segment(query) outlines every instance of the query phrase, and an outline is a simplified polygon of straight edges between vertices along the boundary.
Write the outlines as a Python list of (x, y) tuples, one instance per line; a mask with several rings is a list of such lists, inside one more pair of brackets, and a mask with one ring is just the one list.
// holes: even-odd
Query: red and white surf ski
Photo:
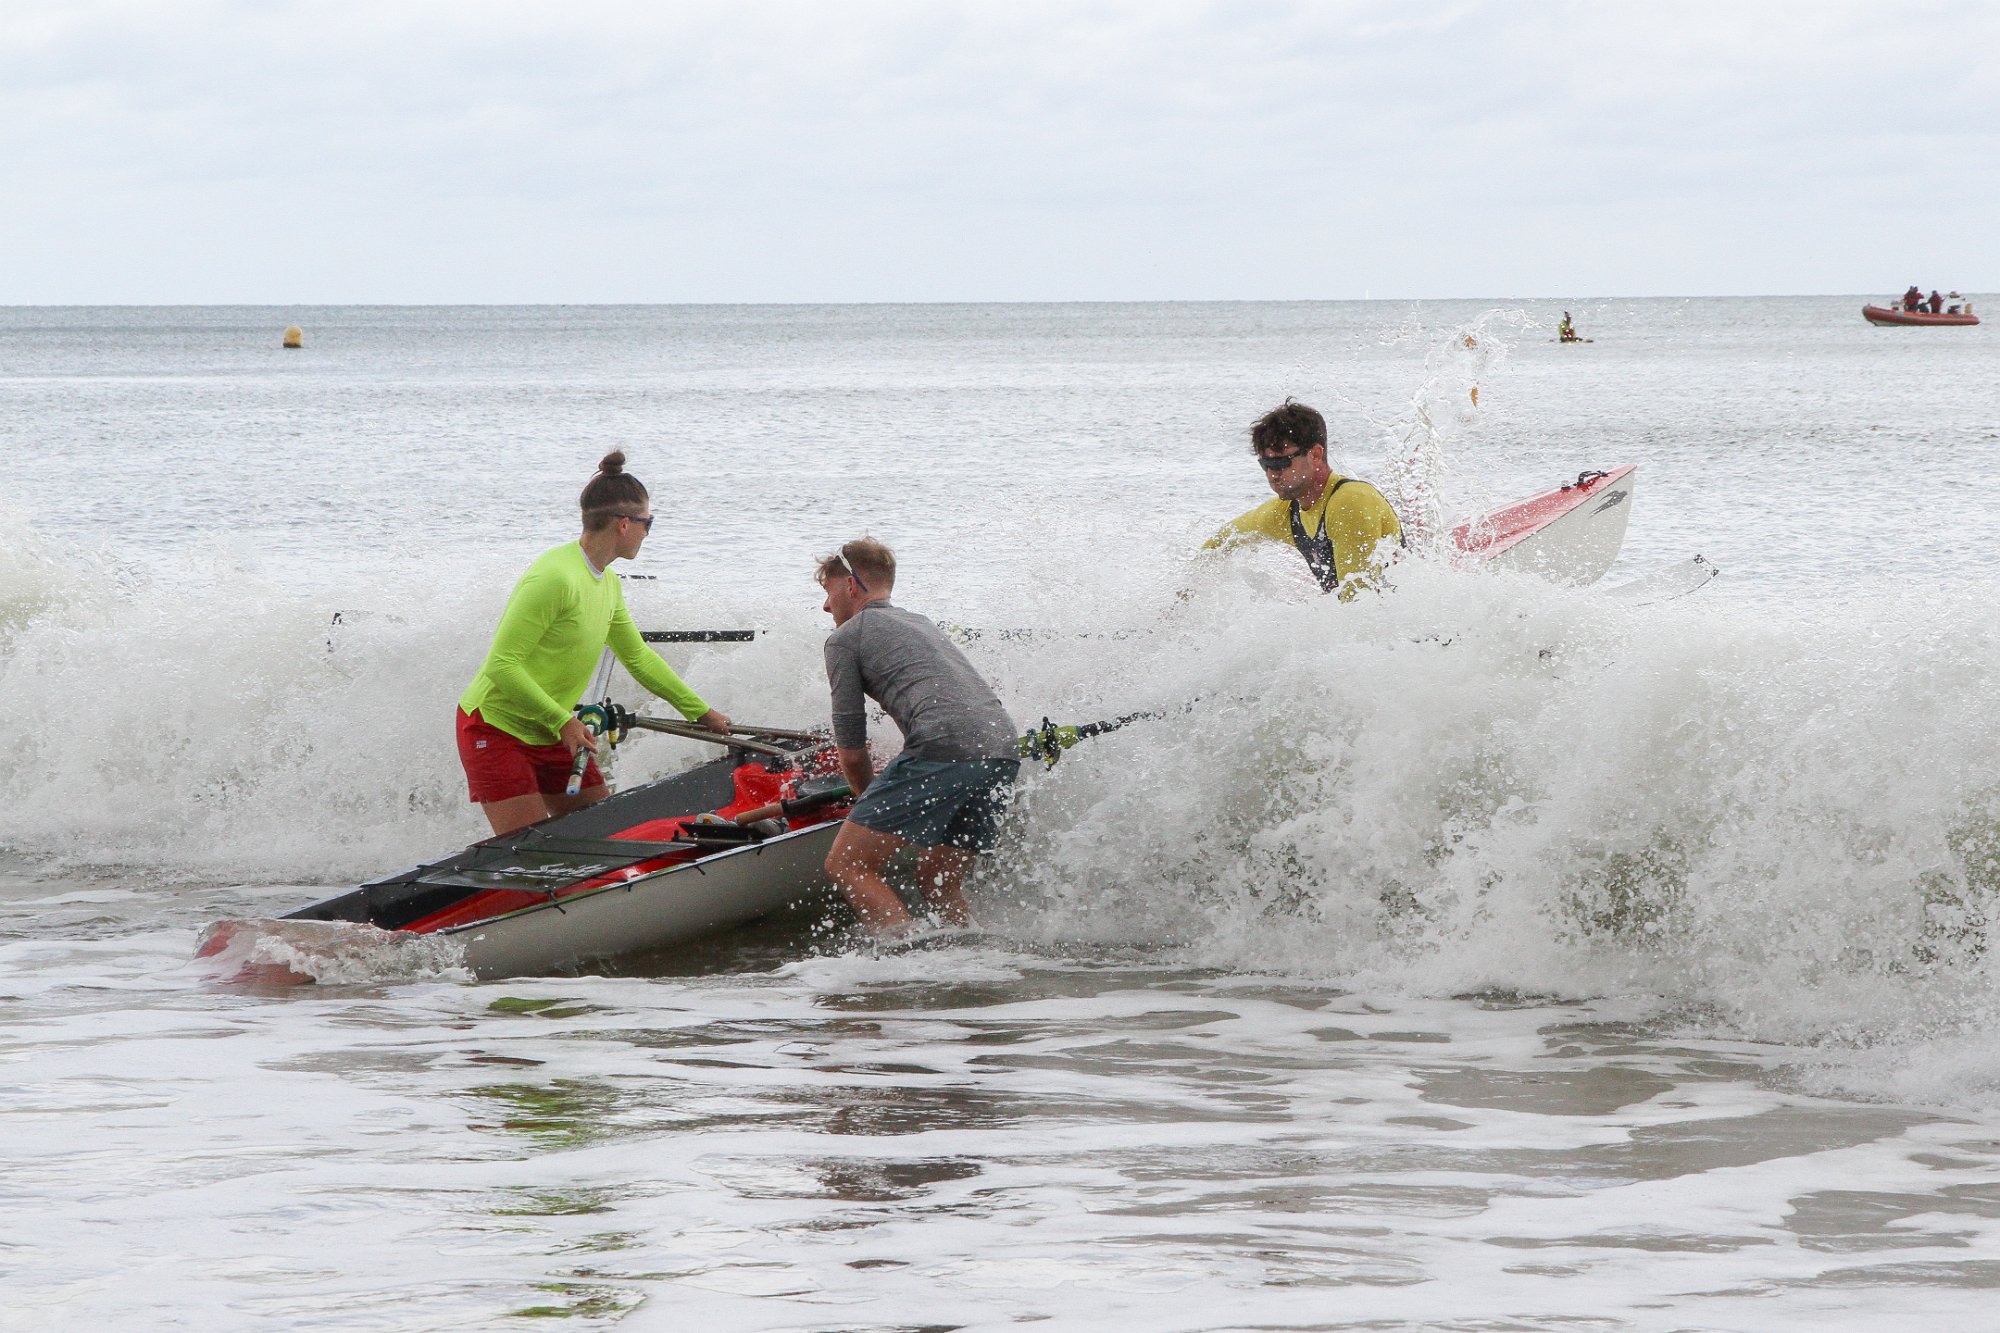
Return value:
[(1457, 525), (1449, 534), (1452, 548), (1473, 562), (1534, 574), (1554, 582), (1581, 586), (1595, 582), (1609, 569), (1621, 550), (1629, 517), (1636, 464), (1627, 464), (1607, 472), (1585, 471), (1572, 483)]

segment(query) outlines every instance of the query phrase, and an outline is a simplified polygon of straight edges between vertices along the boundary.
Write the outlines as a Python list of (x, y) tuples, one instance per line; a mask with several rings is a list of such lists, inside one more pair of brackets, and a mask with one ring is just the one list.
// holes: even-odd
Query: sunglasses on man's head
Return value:
[(1309, 447), (1283, 453), (1261, 453), (1257, 455), (1258, 464), (1269, 473), (1277, 473), (1288, 469), (1295, 460), (1309, 451)]

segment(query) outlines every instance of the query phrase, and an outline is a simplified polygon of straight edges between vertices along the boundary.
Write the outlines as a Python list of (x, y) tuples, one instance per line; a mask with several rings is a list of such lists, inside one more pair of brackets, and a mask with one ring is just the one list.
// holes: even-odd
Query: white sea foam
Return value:
[[(1444, 994), (1491, 987), (1574, 996), (1643, 989), (1678, 1007), (1715, 1010), (1730, 1031), (1839, 1046), (1966, 1040), (1993, 1016), (1997, 986), (1986, 934), (2000, 888), (2000, 788), (1990, 776), (2000, 711), (1986, 683), (2000, 622), (1985, 599), (1950, 594), (1798, 604), (1782, 615), (1714, 594), (1643, 609), (1522, 579), (1462, 575), (1416, 559), (1398, 569), (1394, 594), (1364, 603), (1272, 599), (1300, 586), (1289, 566), (1198, 570), (1191, 598), (1130, 637), (1052, 634), (971, 642), (1021, 720), (1083, 720), (1164, 705), (1169, 715), (1090, 742), (1026, 785), (1006, 866), (988, 874), (985, 895), (1011, 929), (1054, 945), (1080, 940), (1171, 949), (1181, 958)], [(204, 586), (77, 580), (11, 629), (2, 663), (9, 842), (17, 852), (194, 879), (357, 880), (477, 836), (448, 745), (449, 703), (482, 645), (486, 616), (398, 587), (399, 613), (331, 627), (323, 602), (232, 576)], [(823, 706), (815, 627), (799, 619), (750, 646), (702, 648), (683, 660), (690, 677), (737, 715), (788, 725), (817, 721)], [(701, 752), (644, 740), (621, 755), (621, 781), (672, 768)], [(1071, 599), (1044, 619), (1104, 623)]]

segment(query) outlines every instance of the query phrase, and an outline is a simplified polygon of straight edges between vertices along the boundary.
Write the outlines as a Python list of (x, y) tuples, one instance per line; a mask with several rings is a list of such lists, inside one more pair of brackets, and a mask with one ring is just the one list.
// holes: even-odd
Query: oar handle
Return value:
[(578, 795), (581, 791), (583, 776), (592, 758), (592, 752), (589, 747), (580, 745), (573, 756), (569, 775), (565, 788), (566, 795), (573, 797)]
[[(612, 712), (613, 706), (608, 704), (602, 705), (584, 705), (576, 708), (575, 715), (592, 737), (607, 737), (614, 747), (621, 731)], [(584, 774), (594, 755), (594, 751), (589, 745), (580, 745), (573, 755), (570, 771), (565, 788), (565, 795), (573, 797), (580, 793)]]

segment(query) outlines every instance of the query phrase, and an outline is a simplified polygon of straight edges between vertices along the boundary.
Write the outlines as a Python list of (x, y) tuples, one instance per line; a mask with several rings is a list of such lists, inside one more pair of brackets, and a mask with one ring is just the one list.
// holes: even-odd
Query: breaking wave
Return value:
[[(1645, 609), (1533, 581), (1406, 562), (1391, 596), (1350, 604), (1308, 595), (1288, 563), (1251, 561), (1208, 570), (1169, 614), (1112, 634), (1114, 606), (1051, 601), (1035, 635), (982, 635), (969, 646), (1025, 724), (1162, 708), (1167, 715), (1089, 742), (1025, 783), (1005, 860), (987, 871), (982, 899), (1008, 933), (1053, 948), (1085, 942), (1157, 950), (1231, 969), (1269, 969), (1423, 992), (1642, 993), (1752, 1036), (1865, 1053), (1883, 1089), (2000, 1084), (2000, 1051), (1980, 1035), (2000, 1006), (1991, 946), (2000, 894), (2000, 702), (1988, 682), (2000, 645), (2000, 612), (1974, 595), (1843, 597), (1779, 612), (1731, 600), (1725, 582), (1697, 596)], [(46, 860), (141, 867), (150, 878), (354, 881), (466, 841), (481, 830), (461, 792), (449, 727), (452, 702), (490, 629), (493, 607), (415, 586), (370, 590), (399, 613), (333, 622), (324, 601), (230, 576), (185, 586), (119, 578), (86, 560), (13, 550), (0, 607), (4, 843)], [(680, 659), (687, 675), (737, 715), (784, 725), (823, 717), (818, 625), (800, 620), (747, 645), (706, 647)], [(652, 738), (620, 755), (627, 784), (689, 762), (692, 745)]]

